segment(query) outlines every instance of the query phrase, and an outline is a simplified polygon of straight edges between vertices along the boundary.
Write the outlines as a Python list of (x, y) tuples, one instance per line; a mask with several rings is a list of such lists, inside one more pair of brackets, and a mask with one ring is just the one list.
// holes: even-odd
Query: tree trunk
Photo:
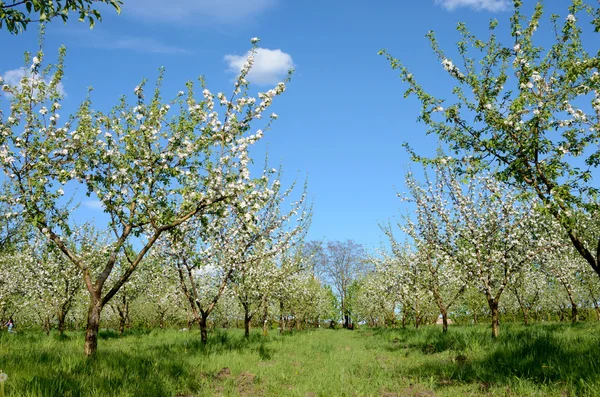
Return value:
[(576, 324), (578, 321), (578, 308), (576, 303), (572, 301), (571, 304), (571, 316), (572, 324)]
[(126, 320), (125, 320), (124, 316), (121, 315), (119, 319), (119, 327), (118, 329), (119, 335), (123, 335), (124, 331), (125, 325)]
[(58, 328), (59, 334), (62, 336), (64, 334), (65, 326), (66, 313), (64, 310), (60, 309), (57, 313)]
[(283, 334), (285, 330), (285, 322), (283, 312), (284, 306), (283, 301), (280, 301), (280, 319), (279, 330), (280, 334)]
[(563, 322), (565, 317), (564, 310), (564, 309), (561, 305), (559, 308), (559, 321), (562, 322)]
[(206, 345), (208, 340), (207, 335), (207, 322), (208, 314), (202, 313), (199, 319), (199, 323), (201, 335), (201, 341), (203, 345)]
[(446, 310), (442, 308), (441, 313), (442, 317), (443, 333), (447, 333), (448, 329), (448, 315)]
[(491, 310), (492, 318), (492, 338), (497, 338), (499, 334), (499, 317), (498, 302), (492, 298), (488, 300), (489, 305)]
[(521, 309), (523, 317), (524, 325), (529, 325), (529, 321), (528, 310), (523, 306), (521, 306)]
[(103, 308), (99, 297), (92, 296), (90, 302), (90, 306), (88, 312), (88, 317), (86, 331), (84, 350), (84, 354), (88, 357), (92, 356), (96, 353), (97, 349), (98, 333), (102, 308)]
[(165, 313), (160, 308), (159, 311), (159, 328), (162, 329), (164, 328), (165, 324)]
[(523, 316), (524, 325), (528, 326), (528, 311), (525, 306), (516, 289), (514, 291), (515, 298), (516, 297)]
[(598, 302), (594, 302), (594, 306), (597, 318), (597, 321), (600, 321), (600, 308), (598, 304)]
[(244, 336), (247, 338), (249, 338), (250, 332), (250, 325), (251, 317), (253, 317), (249, 314), (249, 310), (248, 306), (244, 306), (244, 326), (245, 332)]
[(47, 336), (50, 334), (51, 324), (50, 318), (47, 314), (45, 318), (44, 317), (43, 326), (44, 330)]
[(420, 307), (419, 303), (420, 303), (419, 299), (417, 298), (415, 302), (415, 328), (418, 329), (420, 325), (421, 318), (420, 317)]
[(402, 320), (401, 322), (402, 328), (405, 328), (406, 324), (406, 312), (404, 308), (403, 307), (402, 314)]
[(263, 328), (262, 331), (263, 336), (267, 336), (268, 334), (268, 306), (266, 302), (264, 302), (263, 310), (262, 327)]

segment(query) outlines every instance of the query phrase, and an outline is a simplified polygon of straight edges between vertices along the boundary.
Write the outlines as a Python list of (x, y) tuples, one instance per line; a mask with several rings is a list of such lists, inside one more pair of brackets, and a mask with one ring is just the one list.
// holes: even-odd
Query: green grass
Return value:
[(0, 333), (0, 368), (10, 376), (5, 385), (5, 396), (194, 396), (227, 395), (258, 396), (505, 396), (509, 395), (562, 396), (600, 395), (600, 324), (588, 323), (575, 326), (564, 324), (547, 324), (531, 326), (503, 325), (499, 340), (491, 340), (488, 327), (453, 326), (445, 336), (438, 327), (395, 329), (323, 330), (305, 331), (291, 335), (262, 337), (256, 332), (246, 341), (240, 330), (218, 331), (210, 335), (208, 346), (200, 345), (199, 332), (155, 331), (150, 332), (134, 331), (120, 337), (112, 333), (101, 333), (98, 355), (90, 361), (83, 357), (83, 333), (68, 333), (66, 338), (34, 332)]

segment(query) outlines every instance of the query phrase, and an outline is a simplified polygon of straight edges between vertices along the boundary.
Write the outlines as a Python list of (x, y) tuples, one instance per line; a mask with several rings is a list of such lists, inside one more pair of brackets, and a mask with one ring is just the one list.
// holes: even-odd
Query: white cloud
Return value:
[(133, 15), (139, 18), (156, 21), (162, 21), (179, 22), (202, 25), (223, 24), (231, 24), (243, 22), (273, 6), (277, 0), (171, 0), (167, 3), (163, 0), (127, 0), (122, 7), (124, 15)]
[(97, 210), (101, 210), (104, 208), (102, 202), (99, 200), (86, 200), (88, 201), (84, 201), (82, 204), (89, 209)]
[[(5, 84), (13, 86), (19, 86), (21, 81), (24, 77), (28, 77), (31, 84), (31, 80), (41, 81), (42, 77), (39, 74), (31, 75), (31, 72), (24, 67), (19, 67), (21, 68), (6, 71), (2, 76)], [(57, 87), (58, 92), (63, 96), (67, 96), (66, 95), (63, 84), (59, 83)], [(50, 76), (43, 80), (46, 84), (50, 84), (52, 78)], [(38, 94), (34, 91), (34, 97)]]
[(470, 7), (477, 10), (485, 10), (495, 12), (509, 10), (511, 2), (508, 0), (435, 0), (435, 3), (440, 5), (450, 11), (452, 11), (460, 7)]
[[(250, 72), (246, 78), (249, 82), (261, 85), (275, 84), (283, 80), (289, 69), (294, 67), (292, 57), (279, 49), (273, 50), (258, 48), (254, 57), (254, 63)], [(239, 73), (251, 52), (249, 51), (245, 54), (240, 56), (236, 55), (226, 55), (224, 58), (228, 65), (228, 70), (235, 73)]]

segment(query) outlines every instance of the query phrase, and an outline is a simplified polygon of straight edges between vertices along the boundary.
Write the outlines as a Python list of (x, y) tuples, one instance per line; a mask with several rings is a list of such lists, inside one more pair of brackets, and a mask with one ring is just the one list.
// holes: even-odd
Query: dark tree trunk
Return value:
[(50, 334), (51, 324), (50, 318), (47, 314), (43, 321), (43, 328), (47, 336)]
[(119, 335), (123, 335), (125, 327), (125, 322), (126, 322), (124, 317), (120, 316), (119, 321), (119, 327), (118, 329)]
[(572, 324), (576, 324), (578, 321), (578, 307), (576, 303), (572, 301), (571, 306), (571, 316)]
[(84, 354), (88, 357), (92, 356), (97, 352), (98, 332), (99, 328), (102, 309), (103, 307), (101, 302), (99, 296), (92, 296), (90, 302), (90, 306), (88, 311), (88, 315), (86, 331), (84, 350)]
[(59, 334), (62, 336), (64, 334), (65, 328), (66, 311), (62, 309), (60, 309), (57, 313), (58, 328)]
[(250, 315), (248, 306), (244, 306), (244, 326), (245, 332), (244, 336), (247, 338), (249, 338), (250, 332), (250, 324), (251, 318), (252, 316)]
[(443, 333), (447, 333), (448, 329), (448, 316), (447, 311), (443, 309), (441, 312), (442, 317)]
[(207, 333), (207, 322), (208, 314), (206, 313), (201, 313), (201, 315), (199, 319), (199, 323), (201, 335), (201, 341), (203, 345), (206, 345), (208, 340)]
[(529, 316), (528, 314), (529, 310), (527, 309), (522, 305), (520, 305), (521, 310), (523, 317), (524, 325), (529, 325)]
[(280, 334), (283, 334), (285, 330), (285, 323), (283, 311), (284, 310), (284, 306), (283, 301), (280, 300), (280, 316), (279, 321), (280, 319), (279, 330)]
[(492, 318), (492, 338), (496, 339), (499, 335), (499, 317), (498, 302), (492, 298), (488, 300), (488, 302), (490, 307)]

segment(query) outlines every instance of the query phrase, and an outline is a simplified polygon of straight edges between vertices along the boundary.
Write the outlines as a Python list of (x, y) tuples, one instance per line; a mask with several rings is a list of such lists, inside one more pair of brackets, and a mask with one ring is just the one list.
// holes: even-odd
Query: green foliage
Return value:
[(44, 23), (58, 17), (66, 23), (69, 16), (69, 12), (75, 12), (79, 17), (79, 21), (83, 22), (87, 20), (91, 29), (95, 25), (96, 21), (101, 21), (101, 15), (99, 11), (93, 7), (94, 3), (103, 3), (111, 5), (120, 13), (120, 8), (122, 4), (122, 0), (21, 0), (11, 0), (10, 2), (0, 1), (0, 29), (5, 26), (8, 31), (13, 34), (21, 33), (26, 30), (29, 23), (36, 22), (40, 22)]

